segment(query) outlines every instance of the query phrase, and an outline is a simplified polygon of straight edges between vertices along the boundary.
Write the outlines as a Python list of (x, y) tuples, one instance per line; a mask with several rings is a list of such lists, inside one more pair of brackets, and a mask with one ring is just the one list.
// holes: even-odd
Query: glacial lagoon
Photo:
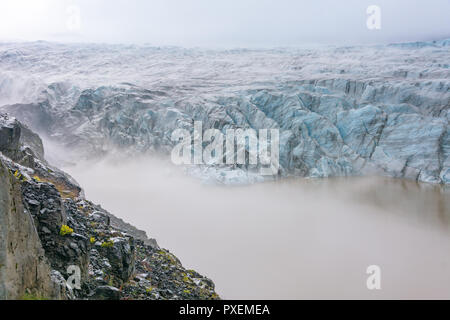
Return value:
[[(408, 180), (379, 177), (364, 177), (313, 179), (296, 178), (243, 186), (228, 186), (206, 185), (158, 162), (131, 162), (124, 164), (89, 164), (66, 168), (85, 188), (87, 197), (101, 204), (112, 213), (146, 231), (149, 236), (156, 239), (161, 247), (168, 248), (183, 261), (184, 267), (195, 269), (215, 280), (217, 292), (225, 299), (241, 299), (392, 298), (450, 298), (450, 193), (441, 186), (416, 182)], [(368, 290), (366, 283), (368, 277), (367, 268), (372, 265), (379, 266), (381, 271), (381, 290)]]

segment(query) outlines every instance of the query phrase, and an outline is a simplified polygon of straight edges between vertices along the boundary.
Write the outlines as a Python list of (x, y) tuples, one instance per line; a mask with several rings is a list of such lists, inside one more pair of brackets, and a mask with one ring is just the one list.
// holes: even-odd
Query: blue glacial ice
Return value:
[[(8, 112), (48, 139), (56, 142), (71, 150), (73, 159), (106, 156), (113, 153), (130, 154), (169, 154), (174, 144), (170, 139), (172, 131), (178, 128), (191, 129), (193, 121), (202, 121), (204, 129), (217, 128), (223, 132), (235, 128), (280, 129), (280, 176), (323, 177), (362, 175), (383, 175), (433, 183), (450, 184), (450, 40), (378, 46), (256, 50), (243, 49), (217, 50), (108, 45), (57, 44), (44, 42), (0, 44), (0, 110)], [(262, 177), (245, 167), (203, 167), (188, 167), (190, 174), (222, 183), (239, 183), (262, 181)]]

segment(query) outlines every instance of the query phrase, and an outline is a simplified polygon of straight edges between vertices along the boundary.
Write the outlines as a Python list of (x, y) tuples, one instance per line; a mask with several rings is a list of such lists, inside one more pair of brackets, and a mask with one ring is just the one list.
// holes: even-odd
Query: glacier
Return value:
[[(90, 158), (102, 158), (112, 154), (131, 155), (169, 155), (174, 145), (170, 134), (176, 129), (192, 129), (193, 121), (202, 121), (204, 130), (214, 128), (224, 132), (228, 129), (280, 129), (280, 177), (301, 177), (322, 178), (340, 176), (381, 175), (439, 184), (450, 184), (450, 44), (448, 40), (365, 46), (322, 46), (298, 48), (249, 49), (213, 49), (100, 44), (65, 44), (40, 41), (23, 43), (0, 43), (0, 110), (16, 117), (47, 140), (62, 146), (73, 161)], [(236, 184), (266, 180), (248, 166), (220, 167), (197, 166), (186, 168), (189, 173), (207, 181)]]

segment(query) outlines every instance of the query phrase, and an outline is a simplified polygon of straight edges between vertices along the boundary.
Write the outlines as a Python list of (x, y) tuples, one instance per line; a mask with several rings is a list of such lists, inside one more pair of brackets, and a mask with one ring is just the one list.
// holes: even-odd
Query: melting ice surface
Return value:
[[(170, 153), (174, 145), (171, 136), (175, 129), (191, 130), (195, 121), (203, 122), (203, 129), (214, 128), (225, 134), (228, 129), (272, 129), (280, 131), (279, 175), (319, 178), (360, 175), (380, 175), (405, 178), (423, 182), (450, 184), (450, 40), (437, 41), (374, 46), (333, 47), (250, 50), (246, 49), (217, 50), (83, 44), (59, 44), (43, 42), (21, 43), (0, 43), (0, 110), (16, 117), (35, 131), (74, 152), (70, 156), (64, 152), (65, 161), (96, 157), (101, 158), (114, 152), (134, 154)], [(254, 179), (239, 168), (233, 171), (206, 172), (205, 177), (228, 183), (248, 183)]]
[[(181, 259), (186, 267), (198, 270), (213, 279), (222, 298), (233, 299), (362, 298), (450, 298), (450, 228), (450, 198), (448, 192), (439, 186), (389, 178), (285, 179), (281, 181), (234, 187), (203, 185), (158, 161), (149, 159), (118, 164), (104, 162), (97, 164), (88, 163), (66, 168), (85, 188), (87, 197), (101, 204), (115, 214), (146, 230), (149, 235), (156, 238), (161, 246), (169, 248)], [(381, 269), (381, 290), (371, 291), (366, 288), (366, 267), (377, 264)]]

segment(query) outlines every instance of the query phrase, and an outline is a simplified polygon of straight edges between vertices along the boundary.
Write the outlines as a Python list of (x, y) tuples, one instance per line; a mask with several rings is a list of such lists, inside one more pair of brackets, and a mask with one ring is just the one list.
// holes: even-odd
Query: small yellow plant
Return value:
[(32, 178), (38, 182), (41, 182), (41, 180), (38, 176), (35, 176)]
[(14, 173), (14, 178), (15, 176), (18, 180), (19, 179), (23, 176), (22, 175), (17, 169)]
[(153, 287), (150, 287), (146, 289), (147, 294), (148, 293), (151, 293), (153, 289)]
[(60, 231), (60, 235), (63, 236), (70, 234), (74, 233), (73, 232), (73, 229), (66, 225), (62, 225)]
[(20, 296), (20, 300), (47, 300), (44, 296), (38, 295), (37, 294), (25, 293), (21, 298)]
[(106, 248), (110, 248), (114, 246), (114, 242), (110, 240), (108, 241), (106, 241), (101, 244), (101, 247)]
[(96, 242), (96, 241), (95, 237), (91, 237), (90, 239), (90, 243), (92, 244)]

